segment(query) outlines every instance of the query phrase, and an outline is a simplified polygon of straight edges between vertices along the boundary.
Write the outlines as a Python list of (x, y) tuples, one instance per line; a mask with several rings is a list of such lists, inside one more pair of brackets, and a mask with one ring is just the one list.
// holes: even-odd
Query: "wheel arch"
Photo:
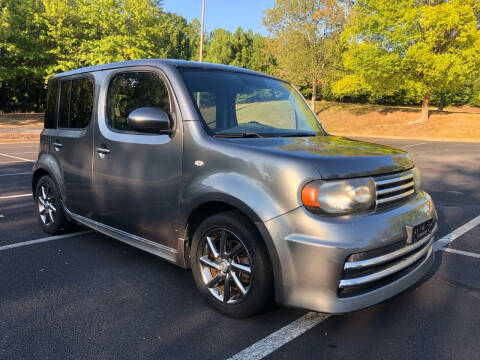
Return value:
[(189, 208), (183, 228), (184, 230), (183, 245), (181, 249), (183, 253), (185, 267), (190, 267), (190, 251), (193, 234), (200, 224), (207, 218), (215, 214), (227, 211), (235, 211), (241, 214), (252, 223), (259, 236), (265, 244), (272, 266), (274, 281), (274, 286), (276, 297), (282, 293), (282, 279), (279, 258), (273, 241), (264, 223), (258, 215), (246, 204), (240, 200), (226, 194), (210, 194), (196, 201)]
[(34, 198), (37, 183), (40, 178), (45, 175), (48, 175), (56, 185), (59, 190), (62, 202), (65, 202), (65, 193), (63, 185), (61, 168), (55, 158), (49, 154), (42, 154), (37, 161), (34, 166), (32, 170), (31, 184), (32, 186), (32, 195)]

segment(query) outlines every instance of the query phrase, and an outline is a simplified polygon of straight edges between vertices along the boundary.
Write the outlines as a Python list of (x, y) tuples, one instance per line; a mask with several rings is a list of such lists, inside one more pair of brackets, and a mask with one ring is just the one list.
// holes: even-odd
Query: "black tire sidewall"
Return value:
[[(193, 235), (192, 250), (190, 254), (190, 258), (194, 280), (199, 290), (211, 305), (219, 311), (229, 316), (238, 318), (250, 316), (261, 311), (273, 302), (273, 278), (271, 265), (265, 245), (251, 222), (241, 214), (237, 212), (231, 211), (217, 214), (210, 217), (200, 224)], [(215, 228), (225, 228), (238, 236), (248, 251), (252, 261), (252, 281), (250, 289), (245, 298), (237, 304), (225, 304), (214, 297), (209, 291), (205, 285), (202, 276), (199, 260), (200, 256), (202, 239), (204, 235)]]

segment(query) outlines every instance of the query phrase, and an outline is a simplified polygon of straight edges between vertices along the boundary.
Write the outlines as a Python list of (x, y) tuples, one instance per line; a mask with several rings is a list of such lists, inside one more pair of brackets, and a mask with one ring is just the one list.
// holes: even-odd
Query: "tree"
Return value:
[(41, 0), (0, 0), (0, 109), (10, 111), (42, 110), (45, 92), (43, 79), (45, 75), (45, 69), (53, 60), (48, 54), (48, 44), (45, 40), (45, 29), (37, 20), (37, 14), (43, 12), (43, 6)]
[(477, 22), (478, 0), (400, 0), (396, 1), (386, 0), (360, 0), (356, 2), (352, 24), (345, 31), (343, 35), (348, 47), (343, 56), (344, 67), (348, 72), (347, 76), (333, 87), (337, 95), (348, 90), (348, 81), (354, 83), (357, 89), (362, 87), (368, 91), (387, 94), (403, 88), (412, 90), (422, 99), (422, 115), (420, 121), (424, 122), (428, 120), (430, 99), (435, 93), (444, 94), (464, 86), (466, 81), (477, 76), (480, 63), (480, 33)]
[(269, 51), (275, 58), (278, 66), (276, 72), (280, 76), (289, 80), (298, 86), (311, 85), (312, 108), (317, 96), (317, 88), (325, 79), (328, 72), (333, 69), (336, 61), (339, 57), (338, 39), (343, 27), (349, 7), (350, 2), (333, 0), (276, 0), (272, 9), (268, 9), (263, 22), (271, 36), (268, 40)]
[(85, 66), (101, 64), (111, 62), (145, 58), (182, 58), (187, 59), (191, 57), (191, 32), (185, 19), (178, 15), (164, 12), (159, 6), (161, 2), (154, 0), (98, 0), (94, 1), (86, 0), (43, 0), (45, 11), (41, 16), (47, 28), (47, 36), (54, 45), (50, 52), (55, 57), (56, 61), (48, 70), (49, 74)]
[(207, 36), (205, 50), (205, 61), (209, 62), (242, 67), (258, 71), (268, 71), (270, 59), (264, 50), (264, 38), (259, 34), (254, 34), (251, 30), (245, 31), (239, 26), (233, 34), (229, 31), (220, 28), (213, 31)]

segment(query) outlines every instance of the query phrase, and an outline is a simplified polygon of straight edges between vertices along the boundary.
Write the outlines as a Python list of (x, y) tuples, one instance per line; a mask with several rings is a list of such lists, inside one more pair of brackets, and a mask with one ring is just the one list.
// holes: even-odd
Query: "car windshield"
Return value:
[(324, 135), (324, 131), (320, 125), (317, 118), (306, 103), (303, 98), (292, 86), (285, 82), (267, 77), (236, 72), (186, 68), (179, 68), (180, 71), (203, 118), (204, 122), (212, 134), (217, 137), (259, 137), (282, 136), (311, 136)]

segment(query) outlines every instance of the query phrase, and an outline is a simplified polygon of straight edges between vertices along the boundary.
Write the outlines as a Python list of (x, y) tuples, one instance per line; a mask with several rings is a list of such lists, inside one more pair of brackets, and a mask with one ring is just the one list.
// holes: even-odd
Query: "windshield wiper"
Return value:
[(213, 137), (224, 138), (260, 138), (264, 137), (264, 136), (258, 133), (252, 132), (245, 132), (241, 133), (218, 133), (213, 135)]
[(301, 132), (299, 133), (291, 133), (279, 135), (281, 137), (313, 137), (317, 135), (315, 133)]

